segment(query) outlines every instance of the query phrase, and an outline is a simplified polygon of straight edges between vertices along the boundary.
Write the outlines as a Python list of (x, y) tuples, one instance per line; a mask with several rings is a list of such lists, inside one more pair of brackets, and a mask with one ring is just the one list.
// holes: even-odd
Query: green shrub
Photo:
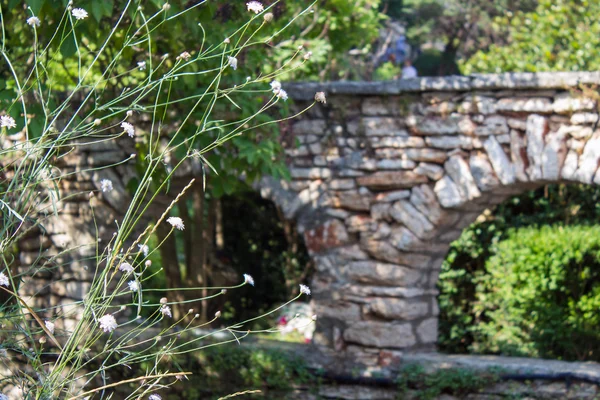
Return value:
[(254, 396), (261, 398), (267, 398), (282, 399), (297, 385), (316, 383), (317, 379), (311, 374), (306, 365), (301, 359), (283, 350), (259, 349), (252, 349), (235, 345), (211, 347), (192, 357), (187, 357), (177, 360), (180, 366), (194, 373), (189, 378), (194, 383), (186, 386), (181, 398), (215, 398), (219, 395), (226, 395), (245, 390), (262, 390), (260, 394)]
[(477, 328), (479, 337), (473, 345), (474, 351), (575, 360), (600, 360), (600, 231), (600, 226), (545, 226), (541, 228), (524, 228), (511, 231), (508, 238), (498, 243), (494, 250), (495, 254), (486, 263), (487, 274), (481, 277), (477, 289), (476, 313), (485, 313), (485, 320)]
[[(580, 225), (584, 226), (595, 225), (600, 226), (600, 190), (599, 186), (579, 185), (549, 185), (511, 198), (501, 204), (496, 209), (487, 212), (462, 233), (460, 238), (452, 243), (446, 259), (443, 264), (438, 285), (440, 292), (439, 300), (440, 312), (439, 321), (440, 325), (438, 345), (441, 351), (452, 353), (467, 353), (477, 351), (491, 351), (490, 346), (482, 345), (487, 339), (482, 336), (480, 325), (489, 322), (486, 310), (495, 305), (482, 298), (483, 287), (481, 283), (487, 276), (486, 264), (498, 249), (498, 243), (508, 238), (513, 229), (528, 227), (535, 228), (546, 225)], [(581, 358), (576, 354), (572, 354), (568, 359)]]

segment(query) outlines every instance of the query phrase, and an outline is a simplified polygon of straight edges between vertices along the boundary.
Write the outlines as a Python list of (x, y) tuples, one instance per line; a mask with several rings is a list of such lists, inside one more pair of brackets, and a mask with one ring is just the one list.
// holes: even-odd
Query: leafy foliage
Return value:
[(498, 26), (508, 26), (509, 42), (504, 44), (493, 44), (489, 47), (479, 51), (463, 64), (465, 74), (477, 72), (492, 73), (519, 71), (531, 72), (544, 71), (591, 71), (600, 69), (600, 58), (595, 50), (600, 43), (600, 27), (596, 20), (600, 9), (600, 3), (592, 0), (541, 0), (535, 10), (531, 12), (520, 11), (496, 18), (494, 23)]
[[(492, 212), (487, 212), (483, 218), (466, 229), (458, 240), (454, 242), (443, 265), (439, 283), (440, 327), (439, 346), (444, 351), (457, 353), (474, 352), (509, 352), (507, 348), (500, 349), (491, 345), (490, 337), (482, 334), (484, 328), (490, 321), (490, 312), (498, 307), (495, 296), (494, 281), (491, 277), (492, 260), (499, 260), (493, 257), (509, 257), (505, 252), (510, 248), (510, 244), (503, 244), (505, 240), (515, 241), (512, 236), (515, 229), (541, 228), (554, 232), (545, 225), (564, 228), (553, 228), (560, 234), (564, 234), (566, 244), (568, 234), (563, 232), (568, 229), (595, 229), (600, 220), (600, 191), (597, 187), (580, 185), (551, 185), (513, 198), (501, 204)], [(524, 273), (534, 282), (541, 279), (542, 270), (528, 271)], [(581, 356), (578, 350), (569, 354), (557, 352), (556, 357), (575, 359)], [(555, 311), (563, 312), (560, 317), (563, 321), (569, 318), (563, 303)], [(540, 351), (535, 352), (522, 348), (520, 354), (541, 355)], [(556, 254), (568, 253), (566, 246), (558, 246)], [(591, 277), (587, 284), (597, 288), (599, 282)], [(570, 258), (565, 256), (560, 261), (566, 270)], [(562, 300), (569, 298), (576, 302), (577, 296), (567, 294)], [(548, 259), (553, 260), (552, 253), (548, 253)], [(515, 259), (514, 264), (519, 265), (520, 261)], [(546, 239), (544, 234), (539, 240)], [(565, 330), (570, 328), (565, 323)], [(543, 354), (550, 354), (547, 349)], [(513, 306), (521, 307), (520, 303)]]
[(598, 313), (600, 306), (600, 226), (589, 227), (577, 226), (545, 226), (539, 229), (527, 228), (511, 231), (507, 239), (498, 243), (492, 256), (486, 264), (487, 273), (478, 283), (476, 313), (485, 312), (486, 321), (477, 328), (482, 338), (472, 345), (475, 351), (574, 360), (600, 360), (600, 331), (600, 317)]
[(237, 391), (252, 390), (260, 390), (264, 392), (257, 397), (277, 399), (286, 398), (285, 393), (290, 391), (296, 385), (302, 384), (315, 383), (316, 379), (309, 371), (307, 366), (301, 359), (281, 350), (253, 349), (238, 347), (233, 351), (225, 345), (208, 349), (197, 356), (179, 360), (184, 368), (194, 371), (194, 375), (190, 377), (193, 384), (188, 385), (180, 398), (215, 398), (215, 394), (230, 394)]

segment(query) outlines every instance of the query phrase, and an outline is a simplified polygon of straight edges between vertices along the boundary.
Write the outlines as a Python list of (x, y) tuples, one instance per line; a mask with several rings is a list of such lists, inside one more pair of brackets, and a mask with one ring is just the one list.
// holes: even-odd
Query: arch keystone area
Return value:
[(296, 219), (317, 268), (311, 287), (318, 320), (315, 342), (341, 351), (408, 350), (431, 350), (437, 341), (437, 284), (440, 268), (451, 243), (485, 209), (500, 203), (511, 196), (544, 184), (562, 182), (599, 183), (600, 136), (597, 98), (583, 97), (578, 85), (600, 84), (600, 73), (541, 73), (530, 74), (477, 75), (468, 77), (424, 78), (390, 82), (351, 82), (291, 84), (285, 88), (300, 108), (311, 102), (315, 91), (327, 92), (327, 104), (313, 108), (292, 123), (286, 151), (292, 178), (288, 183), (265, 176), (257, 186), (263, 196), (271, 199), (282, 208), (287, 218)]

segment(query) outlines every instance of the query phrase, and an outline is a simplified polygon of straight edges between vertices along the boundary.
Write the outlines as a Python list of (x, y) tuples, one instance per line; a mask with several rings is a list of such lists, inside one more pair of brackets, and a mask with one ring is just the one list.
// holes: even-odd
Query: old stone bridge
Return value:
[[(600, 84), (600, 73), (544, 73), (413, 79), (404, 81), (363, 83), (357, 82), (284, 85), (299, 109), (312, 102), (315, 91), (326, 91), (328, 104), (315, 106), (282, 130), (293, 180), (281, 182), (267, 177), (256, 184), (262, 195), (278, 203), (287, 218), (296, 220), (317, 268), (311, 286), (318, 316), (316, 342), (346, 354), (375, 358), (401, 350), (433, 350), (437, 339), (437, 284), (440, 267), (451, 243), (481, 212), (513, 195), (546, 183), (561, 182), (599, 183), (600, 138), (596, 84)], [(94, 273), (85, 260), (95, 256), (96, 234), (86, 192), (96, 190), (98, 203), (93, 213), (102, 221), (114, 221), (128, 204), (126, 185), (134, 173), (134, 162), (122, 163), (135, 151), (133, 142), (82, 148), (82, 153), (63, 158), (65, 171), (118, 164), (116, 168), (70, 175), (61, 183), (64, 190), (86, 194), (68, 197), (58, 218), (47, 217), (47, 236), (31, 236), (20, 248), (20, 262), (27, 267), (39, 263), (39, 249), (58, 252), (67, 246), (76, 248), (81, 259), (59, 260), (60, 283), (48, 284), (47, 277), (37, 276), (19, 289), (24, 296), (37, 294), (42, 306), (64, 304), (65, 310), (87, 293)], [(102, 178), (112, 179), (114, 191), (100, 194), (99, 183)], [(102, 228), (99, 235), (111, 239), (111, 226)]]
[(283, 183), (266, 177), (259, 184), (262, 195), (275, 201), (289, 218), (296, 219), (316, 266), (312, 287), (318, 319), (316, 341), (342, 351), (377, 354), (378, 349), (428, 350), (434, 347), (437, 339), (437, 284), (440, 267), (453, 240), (486, 209), (500, 203), (509, 197), (547, 183), (566, 182), (599, 184), (600, 131), (596, 130), (598, 119), (596, 84), (600, 83), (600, 73), (540, 73), (416, 79), (392, 82), (345, 82), (321, 84), (297, 84), (286, 88), (300, 108), (311, 102), (315, 91), (325, 90), (328, 104), (313, 109), (292, 122), (290, 133), (286, 138), (292, 181)]

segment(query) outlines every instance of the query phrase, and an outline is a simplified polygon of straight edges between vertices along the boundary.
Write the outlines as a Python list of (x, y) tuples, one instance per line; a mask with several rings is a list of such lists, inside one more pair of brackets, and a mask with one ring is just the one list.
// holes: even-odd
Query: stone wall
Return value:
[[(391, 82), (344, 82), (320, 84), (290, 84), (284, 86), (299, 108), (312, 101), (315, 91), (326, 90), (328, 104), (318, 105), (282, 129), (292, 181), (277, 181), (267, 176), (256, 185), (263, 195), (276, 201), (287, 218), (296, 220), (317, 268), (311, 287), (318, 318), (316, 342), (370, 363), (380, 363), (404, 350), (434, 350), (437, 339), (437, 281), (440, 267), (450, 244), (481, 212), (513, 195), (552, 182), (600, 183), (600, 174), (597, 170), (600, 153), (596, 91), (579, 87), (600, 83), (600, 73), (558, 73), (554, 74), (513, 74), (419, 79)], [(77, 308), (71, 305), (86, 294), (93, 272), (97, 245), (94, 218), (99, 221), (101, 244), (112, 237), (111, 225), (130, 201), (125, 187), (134, 175), (135, 141), (126, 137), (115, 141), (77, 147), (54, 164), (63, 174), (78, 171), (60, 181), (63, 198), (58, 216), (45, 215), (42, 230), (31, 232), (21, 244), (19, 259), (22, 271), (36, 271), (34, 277), (19, 289), (37, 307), (63, 305), (52, 312), (77, 319)], [(106, 177), (112, 181), (115, 190), (102, 194), (98, 184)], [(196, 168), (184, 165), (179, 174), (186, 184)], [(158, 200), (157, 211), (162, 213), (169, 199)], [(100, 171), (92, 171), (96, 166), (114, 166)], [(68, 330), (70, 318), (61, 318)], [(76, 251), (62, 253), (63, 249), (76, 247)]]
[(285, 87), (300, 108), (311, 102), (315, 91), (327, 91), (327, 104), (317, 106), (291, 122), (285, 141), (292, 180), (288, 182), (265, 178), (258, 185), (262, 195), (276, 202), (288, 218), (297, 220), (309, 251), (316, 264), (316, 272), (311, 286), (318, 319), (316, 342), (350, 354), (377, 360), (390, 351), (434, 349), (437, 338), (437, 284), (440, 267), (451, 243), (484, 210), (500, 203), (511, 196), (547, 183), (566, 182), (599, 183), (600, 132), (597, 128), (598, 110), (596, 90), (582, 90), (580, 86), (600, 83), (600, 73), (560, 73), (556, 74), (513, 74), (439, 78), (425, 78), (393, 82), (343, 82), (323, 84), (296, 84)]

